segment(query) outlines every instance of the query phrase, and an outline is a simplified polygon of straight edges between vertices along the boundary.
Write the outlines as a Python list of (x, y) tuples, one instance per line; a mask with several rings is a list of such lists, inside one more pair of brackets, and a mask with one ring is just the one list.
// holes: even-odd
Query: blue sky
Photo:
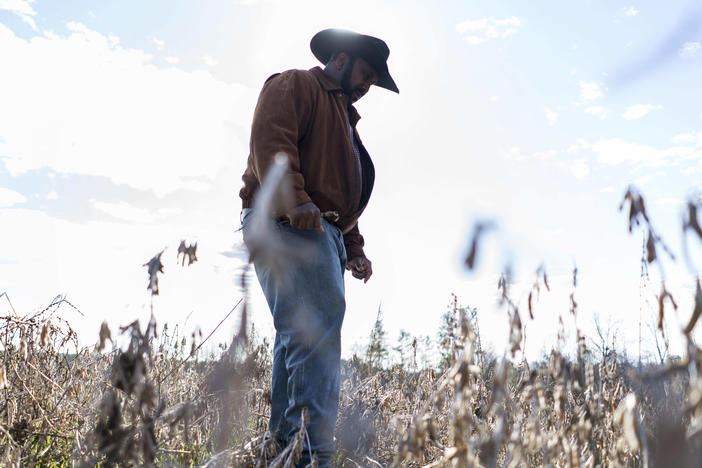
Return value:
[[(105, 317), (114, 325), (149, 314), (143, 263), (166, 246), (166, 271), (155, 307), (158, 319), (209, 331), (240, 297), (241, 237), (235, 233), (240, 205), (237, 194), (247, 154), (248, 128), (260, 85), (272, 72), (317, 66), (307, 44), (314, 33), (326, 27), (344, 27), (384, 38), (392, 49), (389, 64), (402, 94), (375, 89), (359, 103), (359, 131), (377, 166), (377, 182), (370, 204), (360, 223), (376, 274), (366, 286), (347, 277), (348, 309), (344, 332), (345, 354), (365, 340), (381, 301), (391, 338), (402, 328), (416, 334), (434, 334), (451, 293), (480, 310), (481, 332), (500, 350), (507, 338), (507, 314), (495, 306), (495, 278), (508, 262), (515, 273), (514, 292), (523, 305), (536, 268), (543, 262), (555, 287), (539, 301), (536, 321), (527, 323), (527, 355), (534, 356), (555, 340), (558, 315), (567, 313), (570, 271), (576, 263), (580, 272), (578, 326), (590, 332), (594, 314), (607, 317), (619, 328), (621, 344), (631, 350), (638, 338), (638, 314), (651, 323), (654, 312), (647, 306), (657, 282), (641, 295), (639, 281), (641, 235), (627, 235), (624, 215), (616, 210), (628, 183), (634, 183), (646, 194), (654, 224), (675, 251), (680, 252), (680, 220), (684, 199), (702, 190), (702, 10), (692, 2), (559, 1), (443, 2), (358, 1), (351, 11), (347, 2), (250, 0), (117, 2), (0, 0), (0, 217), (0, 286), (24, 312), (44, 305), (63, 292), (87, 314), (76, 323), (88, 343)], [(485, 242), (477, 272), (468, 272), (460, 265), (473, 221), (489, 218), (500, 226)], [(688, 318), (697, 268), (666, 262), (665, 274), (680, 303), (680, 323)], [(200, 261), (188, 270), (176, 267), (175, 252), (181, 238), (199, 241)], [(252, 308), (256, 325), (267, 334), (272, 324), (254, 281)], [(702, 248), (692, 247), (698, 265)]]

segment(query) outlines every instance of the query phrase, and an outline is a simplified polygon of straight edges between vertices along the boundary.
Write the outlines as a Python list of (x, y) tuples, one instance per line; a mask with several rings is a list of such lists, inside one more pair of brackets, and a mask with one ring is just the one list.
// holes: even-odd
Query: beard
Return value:
[(353, 97), (354, 92), (359, 90), (351, 87), (350, 81), (353, 68), (357, 58), (355, 55), (351, 55), (349, 61), (346, 65), (344, 69), (341, 81), (341, 86), (344, 93), (354, 102)]

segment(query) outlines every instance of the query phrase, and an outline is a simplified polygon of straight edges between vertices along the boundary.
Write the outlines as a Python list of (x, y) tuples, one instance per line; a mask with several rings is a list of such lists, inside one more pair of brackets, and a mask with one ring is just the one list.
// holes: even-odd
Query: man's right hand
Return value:
[(308, 202), (294, 208), (285, 215), (289, 220), (292, 227), (300, 229), (314, 229), (320, 232), (324, 232), (321, 222), (321, 214), (319, 208), (312, 202)]

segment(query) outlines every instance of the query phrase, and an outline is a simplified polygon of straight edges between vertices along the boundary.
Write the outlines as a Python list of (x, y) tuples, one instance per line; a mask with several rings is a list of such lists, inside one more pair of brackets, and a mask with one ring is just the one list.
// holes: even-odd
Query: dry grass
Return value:
[[(425, 467), (504, 466), (695, 466), (702, 455), (702, 351), (694, 341), (693, 331), (702, 309), (702, 292), (698, 283), (693, 311), (682, 333), (687, 346), (684, 356), (657, 366), (635, 367), (613, 350), (595, 360), (580, 332), (572, 360), (554, 350), (541, 363), (516, 360), (523, 343), (523, 321), (534, 315), (531, 293), (526, 304), (516, 304), (511, 295), (508, 272), (500, 282), (501, 305), (510, 318), (510, 346), (500, 358), (483, 354), (474, 318), (454, 301), (449, 313), (451, 326), (444, 338), (456, 352), (443, 369), (396, 365), (385, 369), (358, 357), (344, 362), (340, 411), (336, 436), (338, 441), (337, 466), (390, 466)], [(129, 342), (120, 349), (111, 344), (113, 334), (106, 325), (101, 328), (99, 349), (79, 348), (77, 336), (60, 314), (70, 303), (60, 297), (42, 311), (22, 316), (13, 314), (1, 318), (2, 364), (0, 371), (0, 463), (4, 466), (205, 466), (293, 467), (305, 441), (304, 424), (295, 440), (282, 451), (265, 431), (269, 409), (270, 350), (266, 342), (247, 334), (245, 301), (241, 311), (242, 329), (218, 356), (201, 356), (198, 350), (203, 338), (158, 328), (153, 318), (143, 330), (136, 321), (116, 332)], [(670, 253), (648, 219), (642, 196), (632, 189), (626, 194), (631, 229), (642, 228), (647, 240), (644, 264), (660, 264), (659, 251)], [(702, 238), (697, 216), (700, 200), (690, 200), (683, 232)], [(664, 284), (659, 299), (658, 333), (665, 331), (666, 307), (678, 307)], [(466, 264), (473, 268), (480, 237), (487, 229), (476, 229)], [(550, 289), (545, 271), (540, 267), (532, 292)], [(158, 291), (158, 255), (147, 266), (154, 276), (149, 283), (152, 292)], [(570, 315), (577, 316), (577, 274), (574, 270)], [(196, 256), (192, 245), (181, 253), (190, 259)]]

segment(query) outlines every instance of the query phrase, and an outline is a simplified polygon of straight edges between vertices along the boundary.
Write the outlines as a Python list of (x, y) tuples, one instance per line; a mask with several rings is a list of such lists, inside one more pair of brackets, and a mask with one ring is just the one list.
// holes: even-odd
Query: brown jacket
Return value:
[[(244, 185), (240, 192), (243, 208), (252, 206), (254, 196), (278, 152), (288, 154), (289, 169), (284, 182), (291, 188), (293, 199), (287, 208), (282, 206), (274, 207), (274, 217), (283, 216), (291, 207), (312, 201), (323, 211), (337, 211), (340, 216), (337, 225), (342, 231), (349, 260), (363, 255), (364, 240), (359, 232), (357, 221), (368, 201), (374, 182), (374, 167), (369, 155), (357, 135), (355, 127), (360, 117), (338, 84), (326, 75), (320, 67), (309, 70), (291, 70), (271, 76), (264, 85), (259, 97), (253, 119), (247, 168), (242, 178)], [(349, 125), (353, 126), (360, 157), (362, 178), (359, 172), (359, 165), (351, 145)]]

